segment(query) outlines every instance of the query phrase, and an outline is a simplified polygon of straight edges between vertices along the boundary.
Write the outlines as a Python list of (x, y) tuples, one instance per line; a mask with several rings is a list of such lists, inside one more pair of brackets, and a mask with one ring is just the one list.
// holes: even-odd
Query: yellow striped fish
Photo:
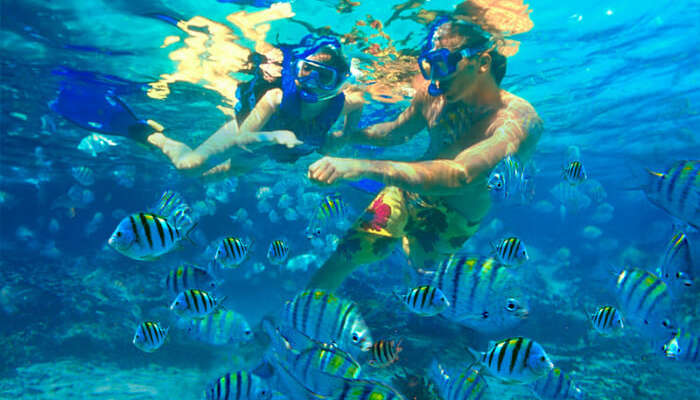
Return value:
[[(305, 393), (311, 393), (320, 398), (330, 396), (342, 387), (343, 381), (335, 378), (355, 379), (360, 375), (361, 365), (355, 361), (352, 356), (334, 345), (316, 341), (292, 329), (274, 328), (268, 322), (263, 322), (263, 327), (272, 340), (271, 348), (265, 356), (266, 361), (272, 365), (273, 369), (287, 390), (289, 398), (306, 398)], [(295, 396), (291, 395), (301, 393)]]
[(584, 400), (584, 393), (575, 383), (569, 375), (558, 368), (554, 368), (549, 371), (546, 377), (541, 378), (532, 383), (530, 386), (540, 399), (545, 400)]
[(469, 367), (460, 372), (454, 371), (446, 371), (443, 367), (436, 359), (431, 363), (430, 374), (430, 378), (434, 383), (443, 400), (478, 400), (482, 399), (488, 387), (487, 382), (481, 374), (479, 370)]
[(656, 172), (648, 170), (648, 180), (643, 189), (649, 200), (654, 204), (663, 209), (671, 215), (684, 221), (700, 229), (700, 160), (683, 160), (675, 163), (665, 172)]
[(666, 356), (673, 359), (684, 362), (696, 363), (700, 363), (700, 336), (696, 336), (684, 331), (679, 330), (673, 338), (668, 343), (664, 345), (663, 349)]
[(190, 289), (182, 292), (177, 296), (169, 308), (179, 316), (191, 318), (201, 318), (214, 311), (217, 306), (217, 302), (215, 298), (206, 292), (195, 289)]
[(585, 169), (580, 161), (571, 161), (567, 166), (563, 168), (563, 175), (566, 181), (573, 185), (578, 184), (586, 180), (587, 176)]
[(542, 346), (536, 342), (528, 338), (520, 337), (516, 337), (503, 340), (492, 344), (488, 350), (477, 357), (493, 375), (503, 380), (518, 383), (530, 383), (546, 375), (554, 366)]
[(369, 349), (372, 344), (372, 338), (369, 330), (357, 306), (354, 302), (340, 298), (333, 294), (325, 291), (312, 289), (304, 291), (298, 294), (290, 301), (286, 303), (284, 315), (284, 325), (297, 330), (315, 340), (326, 343), (335, 343), (343, 350), (355, 354)]
[(223, 239), (218, 248), (214, 259), (219, 262), (224, 268), (234, 268), (240, 265), (246, 258), (248, 254), (249, 248), (248, 244), (244, 243), (242, 239), (235, 237), (230, 237)]
[(657, 276), (649, 272), (639, 269), (627, 269), (619, 273), (616, 286), (618, 303), (626, 321), (647, 336), (655, 340), (662, 340), (664, 344), (671, 335), (674, 328), (673, 323), (673, 302), (667, 285)]
[(605, 335), (612, 334), (624, 328), (623, 318), (617, 309), (611, 306), (603, 306), (590, 316), (594, 329), (598, 332)]
[(483, 333), (489, 333), (515, 326), (528, 315), (526, 303), (522, 297), (520, 289), (522, 285), (513, 275), (507, 266), (490, 257), (471, 257), (457, 254), (449, 257), (441, 262), (430, 285), (439, 289), (446, 295), (450, 305), (441, 315), (448, 319)]
[(158, 322), (147, 321), (142, 323), (137, 328), (132, 343), (141, 350), (147, 352), (153, 352), (162, 346), (167, 336), (169, 328), (163, 329)]
[(307, 238), (311, 239), (320, 237), (323, 232), (324, 228), (331, 224), (343, 219), (348, 215), (348, 206), (340, 195), (336, 193), (325, 195), (317, 207), (305, 231)]
[(212, 273), (205, 269), (195, 265), (189, 264), (183, 264), (173, 269), (166, 275), (165, 282), (166, 288), (174, 295), (188, 289), (197, 289), (210, 291), (216, 288), (219, 282)]
[[(682, 290), (688, 290), (694, 283), (693, 261), (690, 246), (690, 236), (681, 231), (676, 231), (667, 245), (660, 265), (660, 276), (669, 286), (673, 290), (678, 294)], [(700, 235), (692, 234), (694, 240), (700, 240)]]
[(496, 255), (500, 262), (506, 265), (519, 265), (528, 260), (529, 258), (525, 245), (521, 240), (516, 237), (508, 237), (493, 245)]
[(370, 351), (372, 359), (368, 362), (370, 366), (381, 368), (389, 366), (398, 360), (398, 354), (401, 352), (402, 348), (400, 347), (401, 341), (396, 342), (392, 340), (379, 340), (374, 343), (371, 348)]
[(289, 249), (287, 244), (285, 240), (275, 240), (271, 242), (268, 250), (267, 255), (268, 260), (273, 264), (281, 264), (285, 262), (287, 258), (289, 253)]
[(238, 371), (234, 373), (228, 373), (211, 383), (206, 389), (203, 397), (207, 400), (268, 400), (272, 398), (273, 394), (271, 389), (258, 377), (246, 371)]
[(336, 395), (331, 398), (341, 400), (405, 400), (403, 396), (394, 389), (384, 383), (376, 381), (360, 379), (350, 380), (345, 378), (342, 389), (338, 391)]
[(189, 336), (197, 340), (205, 342), (214, 345), (221, 345), (245, 342), (253, 339), (253, 333), (248, 322), (243, 315), (231, 310), (222, 310), (220, 309), (210, 313), (203, 318), (193, 319), (184, 319), (180, 321), (180, 325), (184, 328)]
[(395, 294), (411, 311), (421, 316), (433, 316), (439, 314), (449, 307), (450, 304), (445, 295), (441, 290), (435, 287), (425, 285), (414, 288), (404, 295)]
[(109, 239), (108, 244), (118, 252), (130, 258), (137, 260), (153, 260), (164, 254), (169, 252), (178, 246), (180, 242), (187, 235), (182, 235), (180, 231), (174, 227), (164, 218), (155, 214), (145, 213), (135, 213), (124, 218), (119, 224)]

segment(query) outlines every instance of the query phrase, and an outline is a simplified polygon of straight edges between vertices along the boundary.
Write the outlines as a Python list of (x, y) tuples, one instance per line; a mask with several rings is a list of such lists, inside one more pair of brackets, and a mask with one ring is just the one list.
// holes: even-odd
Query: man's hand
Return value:
[(308, 173), (308, 177), (313, 181), (330, 185), (340, 180), (352, 180), (359, 179), (364, 171), (363, 165), (368, 161), (361, 160), (331, 157), (326, 156), (318, 160), (309, 166)]

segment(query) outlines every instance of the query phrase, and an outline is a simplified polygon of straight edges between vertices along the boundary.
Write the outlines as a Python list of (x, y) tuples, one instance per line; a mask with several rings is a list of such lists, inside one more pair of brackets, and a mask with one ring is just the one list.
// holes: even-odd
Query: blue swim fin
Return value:
[(366, 178), (355, 181), (351, 181), (346, 184), (351, 187), (365, 192), (371, 194), (378, 194), (385, 186), (384, 184), (375, 180)]
[(69, 121), (86, 130), (117, 136), (125, 136), (138, 142), (145, 143), (147, 138), (155, 130), (144, 120), (138, 119), (124, 102), (115, 95), (99, 90), (95, 91), (86, 86), (78, 85), (67, 85), (60, 90), (57, 98), (49, 104), (51, 109), (61, 115)]
[(109, 135), (124, 136), (144, 144), (147, 138), (154, 130), (147, 122), (136, 117), (129, 107), (117, 95), (144, 91), (146, 87), (143, 83), (134, 82), (114, 76), (97, 72), (76, 70), (66, 67), (58, 67), (51, 72), (62, 77), (58, 96), (48, 105), (51, 109), (71, 122), (84, 129)]

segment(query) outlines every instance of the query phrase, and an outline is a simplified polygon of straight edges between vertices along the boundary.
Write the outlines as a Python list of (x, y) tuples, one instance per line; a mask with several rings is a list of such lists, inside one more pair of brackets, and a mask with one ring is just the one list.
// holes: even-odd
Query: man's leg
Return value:
[(347, 234), (343, 237), (336, 250), (326, 261), (313, 277), (306, 288), (319, 288), (333, 291), (337, 289), (351, 272), (359, 266), (380, 260), (388, 256), (401, 239), (408, 216), (404, 194), (401, 190), (395, 187), (388, 187), (380, 192)]
[(375, 234), (352, 230), (340, 242), (336, 250), (326, 261), (319, 270), (314, 275), (306, 288), (325, 289), (331, 291), (336, 290), (353, 270), (359, 266), (381, 260), (389, 255), (400, 239), (381, 236)]

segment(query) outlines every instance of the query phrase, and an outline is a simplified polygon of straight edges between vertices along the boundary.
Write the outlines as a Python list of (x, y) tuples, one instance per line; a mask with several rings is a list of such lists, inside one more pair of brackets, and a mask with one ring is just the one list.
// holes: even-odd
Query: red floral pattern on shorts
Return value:
[(361, 225), (365, 229), (369, 229), (379, 231), (386, 227), (391, 214), (391, 207), (383, 202), (384, 194), (378, 196), (365, 212), (364, 220)]

